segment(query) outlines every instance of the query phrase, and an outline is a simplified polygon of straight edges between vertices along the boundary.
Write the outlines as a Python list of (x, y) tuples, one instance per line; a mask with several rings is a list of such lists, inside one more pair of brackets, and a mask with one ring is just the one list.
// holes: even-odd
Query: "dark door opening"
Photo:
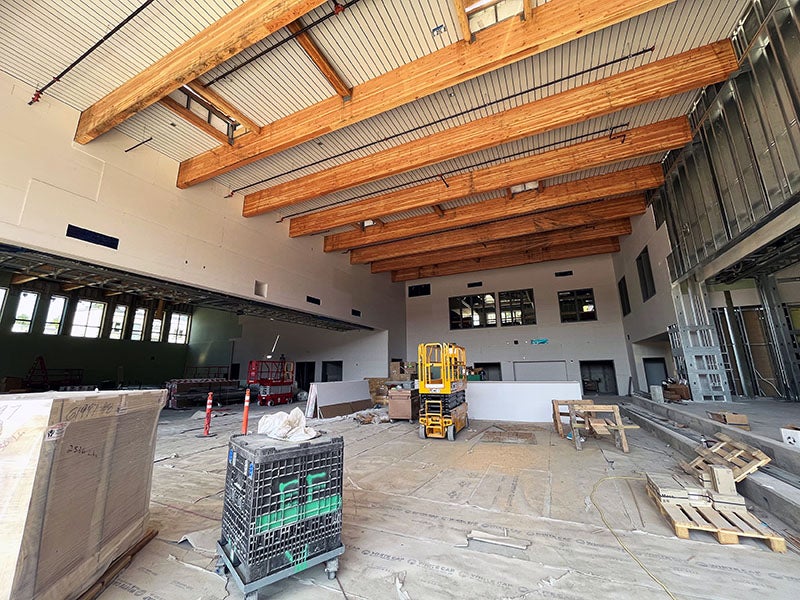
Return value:
[(327, 382), (342, 381), (343, 365), (343, 361), (322, 361), (322, 382)]
[(229, 371), (229, 380), (238, 380), (240, 373), (240, 363), (231, 363)]
[(580, 361), (580, 368), (583, 391), (584, 394), (608, 394), (615, 395), (618, 393), (615, 373), (614, 362), (610, 360), (601, 360), (599, 361)]
[(482, 380), (491, 381), (502, 381), (501, 367), (499, 362), (489, 362), (477, 363), (477, 361), (474, 365), (476, 371), (481, 368), (485, 374), (485, 377), (481, 377)]
[(307, 392), (310, 390), (310, 384), (314, 382), (315, 372), (315, 362), (311, 361), (306, 362), (297, 362), (295, 365), (295, 378), (298, 388)]
[(644, 367), (647, 386), (647, 390), (649, 390), (650, 386), (660, 386), (668, 376), (665, 358), (643, 358)]

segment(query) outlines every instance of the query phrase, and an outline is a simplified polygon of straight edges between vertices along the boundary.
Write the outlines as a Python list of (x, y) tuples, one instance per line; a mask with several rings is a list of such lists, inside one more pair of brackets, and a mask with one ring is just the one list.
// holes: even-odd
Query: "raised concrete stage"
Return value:
[[(794, 411), (800, 407), (783, 403), (766, 404), (762, 401), (727, 403), (702, 403), (688, 402), (680, 404), (660, 403), (634, 396), (619, 399), (623, 414), (690, 459), (696, 457), (695, 448), (700, 444), (701, 436), (712, 439), (716, 433), (722, 432), (730, 437), (759, 449), (772, 458), (770, 463), (738, 484), (739, 492), (758, 506), (770, 512), (796, 530), (800, 530), (800, 450), (782, 442), (778, 425), (793, 416)], [(753, 431), (748, 431), (710, 419), (706, 415), (706, 410), (717, 412), (728, 411), (748, 415)]]

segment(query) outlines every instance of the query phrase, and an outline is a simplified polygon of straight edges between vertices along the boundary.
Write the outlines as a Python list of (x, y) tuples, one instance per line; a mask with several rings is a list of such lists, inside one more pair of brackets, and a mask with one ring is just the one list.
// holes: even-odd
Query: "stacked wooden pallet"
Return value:
[(704, 444), (697, 448), (698, 457), (689, 463), (683, 463), (682, 468), (700, 482), (700, 487), (669, 475), (647, 473), (646, 489), (672, 527), (677, 537), (688, 540), (690, 530), (710, 532), (720, 544), (738, 544), (741, 537), (760, 539), (767, 543), (772, 551), (786, 552), (786, 540), (770, 529), (746, 509), (745, 500), (736, 490), (736, 483), (771, 460), (763, 452), (721, 434), (717, 434), (718, 440), (708, 449)]

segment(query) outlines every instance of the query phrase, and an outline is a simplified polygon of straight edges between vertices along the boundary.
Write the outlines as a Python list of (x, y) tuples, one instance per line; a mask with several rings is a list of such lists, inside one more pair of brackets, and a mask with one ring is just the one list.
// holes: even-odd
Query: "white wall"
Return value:
[(383, 330), (373, 331), (354, 331), (340, 332), (298, 325), (243, 315), (239, 319), (241, 326), (241, 338), (235, 340), (232, 362), (241, 364), (241, 378), (245, 379), (248, 361), (263, 359), (272, 349), (276, 336), (280, 335), (273, 358), (284, 354), (288, 361), (315, 361), (315, 381), (321, 381), (322, 361), (343, 361), (342, 380), (359, 380), (365, 377), (388, 377), (388, 332)]
[[(389, 274), (371, 275), (367, 265), (350, 266), (346, 255), (322, 253), (322, 236), (288, 239), (288, 221), (278, 225), (273, 214), (247, 219), (241, 217), (242, 195), (224, 198), (228, 191), (212, 181), (184, 191), (175, 187), (178, 164), (144, 145), (128, 153), (123, 151), (138, 142), (114, 130), (83, 147), (73, 142), (79, 112), (45, 95), (37, 105), (26, 105), (34, 89), (0, 73), (0, 241), (251, 299), (260, 299), (253, 294), (255, 280), (268, 282), (267, 302), (389, 330), (392, 347), (399, 352), (405, 345), (403, 285), (391, 283)], [(69, 223), (120, 238), (118, 251), (64, 237)], [(321, 307), (306, 303), (307, 294), (321, 299)], [(354, 307), (362, 312), (360, 320), (350, 315)]]
[[(480, 362), (500, 362), (504, 381), (513, 381), (513, 362), (518, 361), (566, 361), (568, 380), (581, 380), (579, 360), (614, 360), (618, 388), (623, 393), (627, 390), (630, 373), (623, 333), (621, 314), (612, 260), (608, 255), (559, 261), (415, 281), (409, 284), (431, 283), (431, 295), (406, 299), (407, 357), (415, 361), (417, 345), (422, 342), (449, 341), (465, 346), (468, 365)], [(448, 298), (455, 296), (512, 290), (533, 288), (537, 320), (537, 325), (456, 330), (449, 330)], [(561, 323), (557, 295), (558, 291), (593, 287), (598, 318), (597, 322)], [(572, 270), (573, 276), (556, 278), (554, 272)], [(548, 344), (531, 345), (531, 339), (548, 338)], [(483, 281), (482, 287), (467, 288), (467, 282)]]

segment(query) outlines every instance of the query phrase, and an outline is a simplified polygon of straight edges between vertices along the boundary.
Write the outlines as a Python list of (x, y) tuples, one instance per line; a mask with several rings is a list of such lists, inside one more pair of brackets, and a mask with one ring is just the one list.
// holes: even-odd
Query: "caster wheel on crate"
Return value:
[(338, 570), (339, 564), (338, 557), (330, 560), (326, 561), (325, 566), (325, 571), (327, 575), (328, 580), (332, 580), (336, 578), (336, 574)]
[(217, 562), (215, 566), (215, 574), (225, 577), (229, 573), (227, 566), (221, 558), (218, 558)]
[(244, 597), (244, 600), (258, 600), (258, 591), (248, 592)]

